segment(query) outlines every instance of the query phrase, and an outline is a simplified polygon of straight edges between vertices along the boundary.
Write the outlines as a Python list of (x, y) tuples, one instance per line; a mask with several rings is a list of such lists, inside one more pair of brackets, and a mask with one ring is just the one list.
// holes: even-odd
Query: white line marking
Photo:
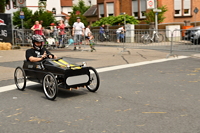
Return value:
[(97, 71), (98, 73), (103, 72), (115, 70), (127, 68), (139, 66), (150, 64), (164, 62), (168, 61), (181, 59), (188, 58), (188, 56), (180, 56), (177, 58), (171, 58), (161, 59), (150, 61), (141, 62), (137, 63), (129, 64), (122, 65), (114, 66), (103, 68), (97, 69)]
[[(145, 65), (150, 64), (164, 62), (173, 60), (184, 59), (190, 57), (188, 56), (180, 56), (177, 58), (171, 58), (165, 59), (161, 59), (150, 61), (141, 62), (137, 63), (129, 64), (121, 65), (109, 67), (104, 68), (96, 69), (98, 73), (110, 71), (121, 69), (133, 67)], [(4, 92), (17, 89), (16, 85), (14, 85), (16, 84), (12, 85), (0, 87), (0, 93), (3, 92)], [(28, 81), (26, 85), (29, 86), (38, 84), (39, 83)]]

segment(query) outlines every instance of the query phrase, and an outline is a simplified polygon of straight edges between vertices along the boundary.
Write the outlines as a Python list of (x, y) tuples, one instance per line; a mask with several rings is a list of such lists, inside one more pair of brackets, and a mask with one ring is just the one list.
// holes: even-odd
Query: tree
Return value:
[[(70, 17), (69, 21), (69, 25), (72, 26), (75, 21), (76, 23), (76, 18), (79, 17), (81, 18), (81, 22), (83, 22), (85, 26), (89, 24), (88, 23), (85, 16), (82, 15), (90, 8), (90, 6), (86, 6), (84, 1), (83, 0), (79, 0), (78, 4), (73, 6), (72, 9), (73, 10)], [(80, 12), (80, 14), (78, 13), (77, 15), (77, 12)]]
[(0, 0), (0, 13), (4, 13), (5, 12), (6, 0)]
[(83, 15), (90, 7), (91, 6), (86, 6), (84, 1), (83, 0), (79, 0), (78, 4), (73, 6), (72, 9), (73, 10), (72, 14), (76, 14), (77, 11), (79, 11), (81, 12), (79, 13)]
[[(35, 21), (38, 21), (43, 20), (43, 27), (46, 27), (50, 25), (50, 23), (55, 22), (55, 19), (52, 13), (45, 10), (45, 6), (46, 7), (44, 2), (40, 2), (39, 5), (39, 10), (35, 12), (33, 13), (35, 14), (32, 14), (32, 10), (31, 10), (26, 7), (22, 8), (22, 10), (24, 13), (25, 18), (24, 19), (24, 28), (29, 29), (34, 25)], [(21, 24), (21, 19), (19, 18), (20, 14), (20, 11), (17, 11), (13, 13), (13, 23), (16, 27), (17, 26), (21, 28), (22, 27)]]
[(126, 15), (120, 15), (118, 16), (114, 16), (104, 17), (92, 24), (92, 26), (101, 26), (102, 24), (106, 25), (104, 24), (109, 25), (113, 25), (124, 24), (124, 18), (127, 25), (128, 24), (137, 24), (140, 22), (132, 16)]
[[(146, 20), (143, 20), (148, 24), (152, 22), (155, 22), (155, 13), (152, 8), (149, 12), (145, 12)], [(158, 20), (158, 24), (159, 23), (163, 22), (166, 17), (164, 17), (164, 14), (167, 10), (168, 12), (167, 6), (165, 5), (157, 8), (161, 10), (162, 11), (158, 13), (158, 18), (157, 16)]]
[[(24, 18), (23, 22), (24, 20), (24, 28), (29, 29), (31, 27), (32, 23), (32, 10), (31, 10), (26, 7), (25, 7), (23, 8), (22, 9), (22, 10), (24, 13), (25, 18)], [(20, 16), (20, 10), (19, 10), (13, 13), (13, 25), (17, 26), (21, 28), (22, 27), (21, 22), (21, 20), (19, 16)]]
[(42, 23), (43, 27), (51, 26), (50, 25), (51, 23), (56, 21), (52, 13), (51, 12), (39, 10), (39, 11), (34, 12), (33, 16), (32, 17), (32, 24), (34, 24), (36, 20), (37, 21), (43, 20), (43, 25)]
[(73, 23), (76, 22), (78, 16), (79, 17), (81, 18), (81, 22), (86, 26), (88, 25), (88, 23), (85, 16), (81, 15), (77, 15), (73, 14), (70, 16), (69, 23), (70, 24), (68, 25), (73, 26)]

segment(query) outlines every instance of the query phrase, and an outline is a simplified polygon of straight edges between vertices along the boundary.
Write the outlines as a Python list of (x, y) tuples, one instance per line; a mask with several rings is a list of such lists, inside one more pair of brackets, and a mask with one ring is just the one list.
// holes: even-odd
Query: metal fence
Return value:
[[(120, 39), (120, 43), (117, 43), (117, 38), (116, 29), (106, 30), (105, 31), (105, 35), (102, 36), (99, 32), (99, 29), (95, 29), (91, 31), (93, 36), (94, 36), (95, 44), (98, 45), (116, 46), (130, 48), (149, 49), (170, 51), (171, 54), (174, 51), (183, 51), (200, 52), (200, 36), (198, 36), (194, 42), (193, 37), (193, 35), (185, 37), (188, 31), (184, 30), (171, 30), (161, 29), (156, 31), (152, 29), (136, 29), (134, 30), (130, 29), (126, 29), (126, 31), (123, 36), (125, 37), (121, 38)], [(14, 45), (31, 45), (31, 37), (34, 33), (30, 30), (15, 30), (13, 31), (14, 37)], [(61, 37), (56, 33), (50, 30), (44, 30), (44, 34), (49, 42), (49, 44), (58, 44)], [(64, 36), (63, 37), (65, 46), (69, 45), (69, 39), (72, 38), (71, 31), (70, 29), (67, 29)], [(87, 43), (85, 39), (85, 37), (83, 37), (83, 44)]]

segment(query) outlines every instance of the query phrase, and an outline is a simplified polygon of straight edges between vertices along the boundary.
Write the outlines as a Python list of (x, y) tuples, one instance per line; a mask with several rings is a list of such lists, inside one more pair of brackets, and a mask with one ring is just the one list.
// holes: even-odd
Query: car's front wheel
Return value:
[(58, 91), (58, 86), (57, 81), (55, 77), (52, 73), (48, 73), (44, 76), (43, 81), (43, 88), (45, 96), (50, 100), (54, 100), (56, 98)]

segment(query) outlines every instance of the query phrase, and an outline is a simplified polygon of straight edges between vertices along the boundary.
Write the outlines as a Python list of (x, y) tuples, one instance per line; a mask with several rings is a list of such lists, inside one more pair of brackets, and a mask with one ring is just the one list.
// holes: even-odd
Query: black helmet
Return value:
[(35, 42), (44, 42), (44, 40), (42, 36), (37, 34), (36, 34), (32, 36), (32, 40), (33, 46), (35, 49), (40, 50), (42, 49), (43, 45), (42, 45), (39, 47), (35, 45)]

